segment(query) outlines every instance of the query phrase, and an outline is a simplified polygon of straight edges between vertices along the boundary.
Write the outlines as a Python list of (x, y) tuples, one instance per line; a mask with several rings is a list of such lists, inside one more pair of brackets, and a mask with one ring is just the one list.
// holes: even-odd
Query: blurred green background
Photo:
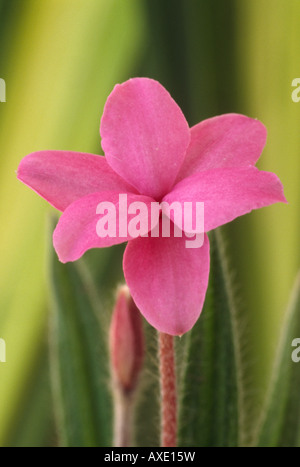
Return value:
[[(7, 363), (0, 363), (0, 446), (52, 446), (56, 444), (47, 357), (49, 294), (47, 219), (53, 211), (45, 202), (16, 180), (15, 172), (21, 158), (33, 151), (45, 149), (60, 149), (101, 153), (99, 125), (105, 100), (115, 84), (134, 76), (147, 76), (158, 80), (167, 88), (183, 110), (190, 125), (219, 113), (239, 112), (261, 120), (268, 128), (268, 142), (259, 165), (262, 169), (275, 172), (283, 182), (289, 205), (274, 205), (238, 219), (224, 229), (240, 311), (243, 315), (245, 343), (249, 361), (249, 404), (254, 412), (260, 406), (267, 383), (285, 309), (299, 264), (300, 144), (300, 104), (292, 101), (292, 80), (300, 76), (300, 4), (297, 0), (102, 0), (0, 0), (0, 77), (6, 81), (6, 103), (0, 103), (0, 259), (0, 338), (6, 339)], [(112, 248), (104, 252), (88, 253), (91, 263), (104, 266), (106, 294), (109, 298), (120, 276), (122, 248)]]

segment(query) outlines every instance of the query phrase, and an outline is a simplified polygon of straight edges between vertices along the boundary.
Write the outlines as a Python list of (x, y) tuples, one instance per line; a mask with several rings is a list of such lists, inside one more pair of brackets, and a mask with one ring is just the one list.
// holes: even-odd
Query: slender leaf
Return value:
[(294, 360), (298, 359), (299, 352), (296, 350), (300, 343), (293, 347), (293, 341), (300, 338), (300, 274), (298, 274), (288, 310), (285, 323), (282, 330), (281, 341), (279, 346), (274, 368), (273, 375), (261, 423), (259, 430), (256, 444), (261, 447), (300, 447), (300, 398), (299, 394), (300, 382), (300, 363), (291, 359), (294, 352)]
[(8, 447), (50, 447), (56, 444), (56, 436), (54, 430), (54, 426), (49, 369), (49, 362), (47, 345), (45, 339), (45, 343), (38, 358), (30, 377), (27, 385), (24, 390), (22, 399), (10, 431), (7, 430), (6, 440), (3, 444)]
[(108, 359), (106, 351), (107, 345), (104, 330), (100, 327), (99, 312), (99, 302), (92, 279), (86, 276), (83, 261), (62, 265), (57, 259), (51, 247), (51, 277), (53, 301), (53, 306), (51, 312), (51, 358), (54, 393), (54, 403), (56, 411), (59, 432), (60, 444), (67, 447), (106, 446), (111, 446), (111, 402), (109, 388), (107, 363)]
[(144, 320), (144, 329), (146, 344), (146, 356), (142, 376), (140, 380), (140, 390), (137, 399), (135, 418), (135, 427), (134, 432), (135, 442), (137, 447), (151, 447), (160, 446), (160, 396), (159, 373), (158, 357), (157, 338), (157, 331)]
[(202, 314), (197, 323), (187, 336), (186, 349), (186, 363), (183, 372), (182, 391), (183, 391), (180, 410), (180, 427), (179, 440), (180, 446), (223, 447), (239, 445), (239, 400), (239, 385), (236, 326), (231, 299), (231, 292), (228, 287), (228, 279), (221, 246), (220, 232), (210, 235), (211, 247), (211, 274), (207, 296)]

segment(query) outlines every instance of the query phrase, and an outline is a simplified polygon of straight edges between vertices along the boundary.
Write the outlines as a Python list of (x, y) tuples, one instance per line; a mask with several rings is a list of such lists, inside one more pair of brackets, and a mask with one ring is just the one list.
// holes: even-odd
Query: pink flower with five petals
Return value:
[[(146, 235), (135, 238), (121, 236), (100, 238), (96, 231), (97, 219), (96, 208), (101, 201), (113, 202), (118, 213), (119, 193), (127, 194), (128, 202), (141, 201), (150, 207), (151, 202), (204, 202), (205, 211), (204, 230), (209, 231), (255, 209), (279, 202), (286, 202), (281, 182), (275, 174), (259, 170), (254, 166), (262, 152), (266, 141), (266, 129), (260, 121), (237, 114), (227, 114), (208, 119), (190, 128), (181, 110), (161, 84), (149, 78), (134, 78), (114, 88), (105, 105), (100, 130), (105, 157), (91, 154), (60, 151), (43, 151), (30, 154), (21, 161), (18, 171), (18, 178), (63, 213), (55, 230), (53, 238), (56, 251), (62, 262), (75, 261), (91, 248), (111, 246), (128, 240), (123, 260), (124, 275), (134, 301), (144, 316), (157, 330), (173, 335), (181, 335), (191, 329), (201, 313), (207, 288), (209, 275), (209, 242), (206, 233), (202, 248), (190, 249), (185, 247), (185, 238), (172, 235), (168, 238)], [(170, 211), (170, 217), (176, 223)]]

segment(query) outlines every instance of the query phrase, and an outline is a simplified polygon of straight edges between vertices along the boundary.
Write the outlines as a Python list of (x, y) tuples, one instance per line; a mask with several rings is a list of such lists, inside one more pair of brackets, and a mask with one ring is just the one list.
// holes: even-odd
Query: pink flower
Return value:
[(191, 329), (201, 312), (208, 284), (209, 270), (209, 242), (206, 234), (202, 248), (185, 248), (185, 237), (163, 237), (141, 236), (137, 238), (119, 236), (100, 238), (95, 231), (99, 217), (96, 213), (96, 208), (101, 201), (112, 202), (118, 211), (119, 193), (127, 194), (128, 202), (143, 201), (147, 207), (154, 201), (179, 202), (204, 202), (205, 217), (204, 221), (205, 233), (255, 209), (277, 202), (286, 202), (281, 183), (275, 174), (258, 170), (254, 167), (264, 147), (266, 140), (266, 129), (259, 121), (237, 114), (227, 114), (208, 119), (190, 128), (181, 110), (165, 89), (156, 81), (145, 78), (136, 78), (116, 86), (106, 102), (100, 129), (105, 157), (88, 154), (60, 151), (44, 151), (30, 154), (21, 161), (18, 172), (18, 178), (33, 189), (55, 207), (63, 212), (54, 234), (54, 245), (61, 262), (75, 261), (91, 248), (108, 246), (129, 240), (123, 259), (124, 275), (134, 301), (146, 319), (159, 331), (175, 335), (181, 335)]

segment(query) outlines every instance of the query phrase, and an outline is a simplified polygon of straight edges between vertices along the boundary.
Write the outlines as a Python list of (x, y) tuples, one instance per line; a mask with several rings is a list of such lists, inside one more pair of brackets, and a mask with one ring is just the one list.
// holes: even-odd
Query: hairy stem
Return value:
[(114, 406), (115, 410), (114, 417), (114, 447), (132, 447), (132, 421), (133, 403), (131, 395), (123, 394), (121, 391), (117, 394), (115, 394), (115, 402)]
[(175, 363), (174, 340), (173, 336), (163, 333), (159, 333), (159, 358), (160, 364), (161, 398), (161, 447), (176, 447), (177, 429), (177, 403), (176, 384)]

